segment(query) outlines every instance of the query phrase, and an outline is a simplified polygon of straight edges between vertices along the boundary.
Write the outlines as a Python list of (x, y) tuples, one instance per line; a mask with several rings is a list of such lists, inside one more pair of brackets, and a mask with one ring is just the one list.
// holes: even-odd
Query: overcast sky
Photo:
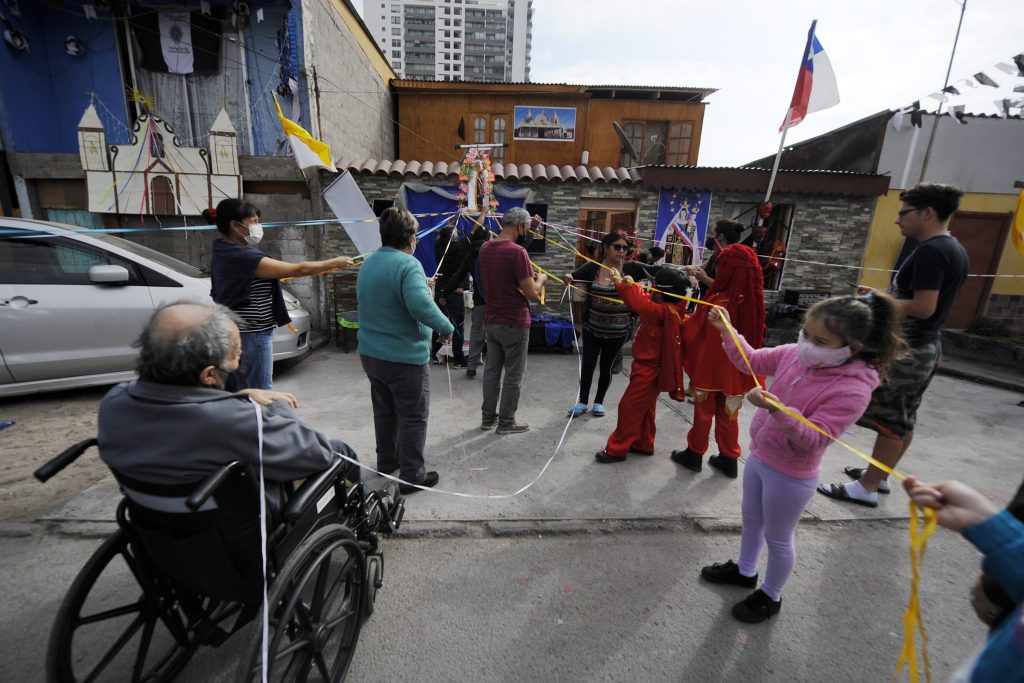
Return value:
[[(738, 165), (776, 152), (779, 142), (779, 128), (789, 104), (811, 21), (818, 19), (817, 36), (829, 56), (837, 78), (841, 101), (836, 107), (809, 115), (802, 123), (788, 131), (787, 144), (809, 138), (882, 110), (903, 107), (918, 99), (931, 111), (939, 102), (926, 96), (942, 88), (960, 13), (958, 0), (749, 0), (534, 0), (531, 81), (548, 82), (712, 87), (720, 90), (708, 98), (699, 156), (700, 165)], [(1015, 96), (1011, 89), (1024, 81), (992, 68), (996, 62), (1012, 63), (1013, 56), (1024, 51), (1024, 0), (969, 0), (950, 79), (951, 84), (982, 70), (1001, 87), (959, 88), (965, 95), (943, 106), (963, 102), (970, 113), (995, 113), (994, 99)]]

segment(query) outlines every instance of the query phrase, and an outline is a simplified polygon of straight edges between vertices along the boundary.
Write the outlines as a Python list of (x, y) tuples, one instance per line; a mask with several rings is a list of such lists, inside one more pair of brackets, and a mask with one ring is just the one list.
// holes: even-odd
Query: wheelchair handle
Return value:
[(235, 470), (247, 468), (248, 466), (244, 461), (234, 461), (222, 467), (202, 481), (189, 497), (185, 501), (186, 506), (194, 512), (200, 509), (216, 491), (232, 474)]
[(98, 444), (96, 438), (91, 438), (82, 441), (66, 449), (57, 456), (37, 469), (34, 473), (34, 477), (41, 482), (45, 482), (73, 462), (89, 448)]

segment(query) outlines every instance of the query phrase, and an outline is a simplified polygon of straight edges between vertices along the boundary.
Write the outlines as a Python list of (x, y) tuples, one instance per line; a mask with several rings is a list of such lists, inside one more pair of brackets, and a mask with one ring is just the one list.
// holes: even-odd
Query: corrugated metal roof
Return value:
[[(565, 165), (561, 166), (536, 164), (503, 164), (495, 162), (491, 166), (497, 180), (580, 182), (598, 182), (628, 184), (641, 182), (641, 176), (635, 169), (620, 167), (575, 166)], [(456, 160), (446, 162), (442, 161), (368, 160), (352, 160), (344, 159), (337, 163), (338, 167), (356, 173), (389, 176), (423, 176), (438, 178), (457, 176), (461, 162)]]
[(585, 84), (513, 81), (483, 81), (479, 80), (465, 81), (441, 81), (433, 79), (407, 79), (396, 78), (391, 81), (392, 85), (398, 87), (415, 87), (440, 85), (450, 87), (458, 87), (478, 85), (553, 87), (574, 88), (582, 91), (595, 90), (611, 90), (662, 91), (682, 93), (699, 93), (705, 97), (718, 91), (717, 88), (698, 86), (660, 86), (617, 84)]
[[(660, 165), (642, 167), (638, 170), (647, 188), (684, 188), (704, 190), (764, 193), (767, 187), (771, 173), (769, 168), (677, 166)], [(866, 197), (883, 195), (888, 189), (891, 180), (889, 176), (843, 171), (819, 170), (790, 170), (779, 169), (773, 188), (774, 193), (857, 196)]]

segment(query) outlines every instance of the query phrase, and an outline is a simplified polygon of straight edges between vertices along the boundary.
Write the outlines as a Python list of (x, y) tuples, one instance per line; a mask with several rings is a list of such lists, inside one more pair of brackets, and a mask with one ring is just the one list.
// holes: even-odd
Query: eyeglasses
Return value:
[(897, 211), (899, 219), (903, 217), (908, 213), (916, 211), (920, 211), (924, 209), (916, 208), (910, 208)]
[(629, 248), (627, 244), (615, 243), (617, 244), (614, 244), (610, 245), (610, 247), (619, 251), (625, 251)]

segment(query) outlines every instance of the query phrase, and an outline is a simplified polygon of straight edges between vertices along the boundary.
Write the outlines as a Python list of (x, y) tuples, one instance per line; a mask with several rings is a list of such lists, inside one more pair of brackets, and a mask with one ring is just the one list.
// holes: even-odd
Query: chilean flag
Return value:
[[(790, 107), (788, 127), (795, 126), (803, 120), (807, 114), (835, 106), (840, 100), (835, 75), (827, 55), (815, 35), (816, 19), (812, 24), (808, 34), (808, 38)], [(780, 128), (780, 132), (787, 127), (785, 120)]]

